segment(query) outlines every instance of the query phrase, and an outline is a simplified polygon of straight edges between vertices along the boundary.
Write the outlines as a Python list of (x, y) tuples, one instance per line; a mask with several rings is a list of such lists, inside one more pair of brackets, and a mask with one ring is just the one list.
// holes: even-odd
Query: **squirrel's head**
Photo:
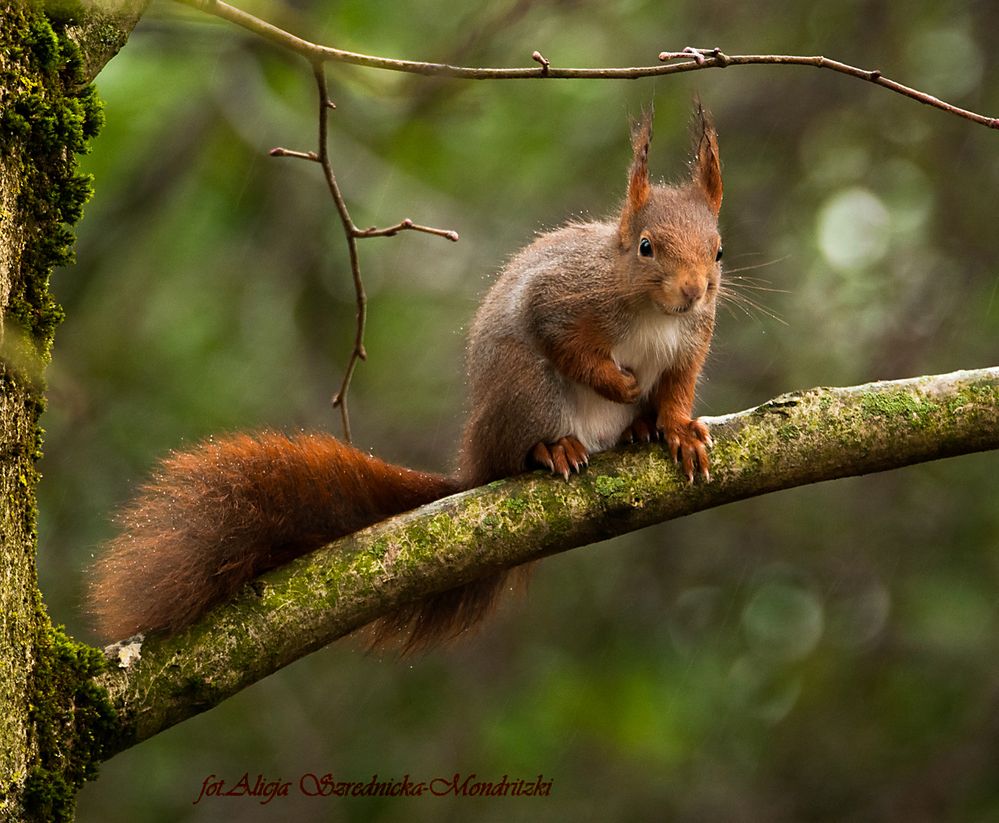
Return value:
[(633, 285), (648, 293), (653, 302), (664, 312), (681, 314), (714, 301), (719, 284), (722, 249), (717, 220), (723, 193), (717, 137), (711, 118), (697, 102), (694, 121), (694, 157), (690, 180), (678, 185), (652, 185), (648, 171), (648, 152), (651, 139), (652, 116), (648, 111), (632, 130), (633, 158), (629, 172), (628, 189), (619, 224), (619, 251)]

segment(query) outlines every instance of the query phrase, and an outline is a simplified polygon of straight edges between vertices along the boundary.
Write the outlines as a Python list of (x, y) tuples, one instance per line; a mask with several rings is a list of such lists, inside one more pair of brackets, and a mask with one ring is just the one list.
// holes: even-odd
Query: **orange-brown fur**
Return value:
[(557, 369), (570, 379), (582, 384), (591, 386), (597, 393), (612, 401), (620, 403), (635, 403), (639, 398), (641, 393), (634, 376), (616, 366), (611, 358), (612, 340), (604, 334), (594, 316), (583, 314), (567, 328), (566, 333), (556, 339), (544, 341), (544, 353)]
[(454, 479), (392, 466), (324, 434), (302, 434), (292, 438), (272, 431), (207, 440), (194, 450), (168, 455), (135, 500), (117, 518), (122, 532), (102, 550), (92, 571), (90, 606), (101, 636), (118, 639), (143, 631), (176, 631), (196, 619), (210, 606), (233, 595), (245, 582), (331, 540), (456, 491)]

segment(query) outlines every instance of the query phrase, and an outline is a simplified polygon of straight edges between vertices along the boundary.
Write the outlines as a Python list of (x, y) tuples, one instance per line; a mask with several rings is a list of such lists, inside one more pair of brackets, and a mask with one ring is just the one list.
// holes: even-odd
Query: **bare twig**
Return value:
[(394, 236), (400, 231), (409, 230), (439, 236), (457, 243), (459, 236), (455, 230), (447, 230), (416, 224), (410, 219), (406, 218), (396, 225), (385, 228), (372, 227), (364, 230), (357, 230), (356, 236), (360, 238), (377, 237), (389, 237)]
[(999, 118), (985, 116), (953, 105), (929, 94), (886, 78), (878, 69), (866, 70), (821, 56), (773, 55), (726, 55), (719, 48), (701, 49), (687, 47), (681, 52), (662, 52), (659, 56), (660, 61), (667, 62), (677, 58), (694, 58), (695, 66), (689, 63), (671, 64), (676, 67), (703, 68), (724, 68), (735, 65), (767, 64), (774, 65), (797, 65), (828, 69), (873, 83), (922, 103), (990, 128), (999, 129)]
[(335, 174), (329, 152), (328, 127), (329, 112), (337, 107), (330, 98), (324, 63), (320, 61), (312, 64), (319, 99), (318, 122), (318, 152), (304, 152), (278, 147), (271, 149), (269, 155), (276, 157), (286, 157), (318, 162), (321, 166), (347, 241), (350, 268), (355, 291), (356, 307), (356, 323), (353, 347), (338, 390), (331, 400), (332, 408), (339, 409), (345, 441), (350, 442), (351, 434), (347, 397), (353, 375), (359, 361), (367, 359), (364, 345), (367, 311), (367, 299), (360, 268), (357, 240), (372, 237), (389, 237), (405, 230), (420, 232), (442, 237), (455, 242), (459, 239), (458, 232), (416, 224), (409, 217), (395, 225), (380, 229), (375, 227), (361, 229), (353, 221)]
[(355, 338), (351, 354), (339, 388), (331, 401), (333, 408), (339, 408), (345, 440), (350, 443), (351, 437), (347, 396), (351, 380), (358, 361), (366, 359), (366, 352), (364, 348), (364, 337), (367, 309), (367, 299), (361, 275), (357, 245), (357, 228), (353, 222), (335, 176), (329, 154), (328, 139), (328, 116), (331, 109), (324, 63), (315, 63), (313, 67), (319, 98), (319, 142), (318, 161), (321, 165), (343, 227), (347, 242), (349, 259), (357, 304)]
[(531, 55), (532, 59), (541, 64), (541, 76), (550, 76), (550, 62), (539, 51), (535, 50)]
[(281, 147), (276, 147), (269, 150), (269, 155), (273, 157), (288, 157), (318, 162), (320, 157), (314, 152), (304, 152), (286, 149)]
[[(884, 77), (879, 70), (866, 70), (821, 56), (775, 55), (726, 55), (719, 48), (703, 49), (687, 47), (681, 52), (661, 52), (660, 65), (631, 67), (588, 68), (557, 68), (549, 66), (546, 71), (535, 66), (504, 68), (458, 66), (449, 64), (387, 58), (348, 51), (307, 41), (219, 0), (177, 0), (236, 24), (304, 57), (313, 63), (335, 61), (375, 68), (422, 75), (478, 80), (528, 79), (533, 78), (572, 79), (632, 79), (739, 65), (798, 65), (827, 69), (870, 82), (923, 103), (990, 128), (999, 129), (999, 118), (986, 116), (952, 105), (933, 96)], [(687, 59), (682, 62), (671, 62), (678, 57)]]

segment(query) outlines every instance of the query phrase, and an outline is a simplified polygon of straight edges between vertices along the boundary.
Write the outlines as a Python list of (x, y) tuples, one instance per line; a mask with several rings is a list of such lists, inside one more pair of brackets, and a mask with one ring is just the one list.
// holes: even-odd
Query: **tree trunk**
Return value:
[(104, 748), (109, 709), (89, 680), (104, 664), (98, 651), (69, 641), (47, 618), (37, 585), (35, 492), (41, 443), (38, 419), (44, 405), (44, 369), (61, 312), (47, 288), (52, 268), (71, 262), (73, 236), (67, 226), (75, 222), (90, 191), (89, 180), (77, 174), (75, 157), (100, 127), (101, 110), (89, 80), (120, 47), (137, 20), (140, 9), (102, 7), (99, 11), (69, 4), (60, 7), (59, 17), (46, 15), (39, 4), (0, 0), (0, 657), (5, 663), (0, 669), (0, 819), (55, 820), (72, 818), (76, 790), (94, 769)]

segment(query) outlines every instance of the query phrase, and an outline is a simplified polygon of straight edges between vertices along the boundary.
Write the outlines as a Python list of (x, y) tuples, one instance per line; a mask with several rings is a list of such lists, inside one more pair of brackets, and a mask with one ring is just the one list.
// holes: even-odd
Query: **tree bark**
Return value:
[(61, 7), (60, 18), (48, 18), (37, 3), (0, 0), (0, 359), (0, 657), (5, 663), (0, 669), (0, 819), (55, 820), (72, 818), (76, 790), (98, 763), (109, 709), (90, 679), (103, 664), (94, 649), (71, 642), (51, 626), (37, 586), (35, 489), (41, 441), (38, 419), (43, 407), (44, 369), (61, 312), (48, 290), (50, 270), (71, 261), (72, 236), (66, 226), (76, 221), (89, 191), (89, 180), (77, 174), (75, 156), (99, 127), (101, 111), (88, 81), (118, 49), (139, 17), (139, 6), (90, 12), (86, 6)]
[(82, 60), (81, 76), (82, 82), (91, 82), (107, 62), (122, 48), (151, 0), (82, 0), (79, 10), (66, 25), (66, 34), (79, 48)]
[(708, 419), (714, 440), (711, 481), (688, 484), (658, 443), (596, 455), (585, 472), (566, 483), (541, 473), (522, 476), (456, 495), (359, 532), (254, 581), (239, 598), (213, 611), (195, 626), (173, 638), (131, 642), (109, 650), (122, 664), (95, 681), (109, 692), (121, 725), (116, 746), (128, 747), (210, 707), (282, 667), (410, 601), (505, 568), (729, 502), (820, 481), (875, 472), (940, 458), (999, 447), (999, 367), (846, 388), (821, 388), (780, 396), (752, 410)]

